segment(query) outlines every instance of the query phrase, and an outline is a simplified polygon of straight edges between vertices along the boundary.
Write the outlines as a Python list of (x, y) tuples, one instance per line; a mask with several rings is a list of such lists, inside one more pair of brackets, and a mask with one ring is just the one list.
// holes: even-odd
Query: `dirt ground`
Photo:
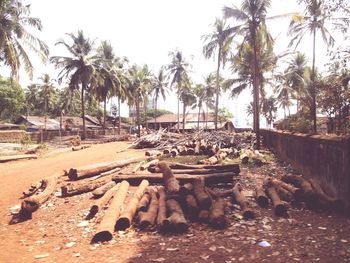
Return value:
[[(33, 215), (33, 219), (13, 225), (9, 224), (11, 217), (9, 208), (20, 203), (19, 196), (34, 182), (73, 166), (78, 166), (98, 162), (109, 161), (144, 155), (142, 150), (130, 150), (120, 153), (115, 153), (129, 145), (123, 141), (99, 145), (95, 145), (91, 148), (76, 152), (68, 152), (42, 157), (36, 160), (20, 161), (0, 165), (0, 179), (2, 183), (0, 195), (0, 262), (85, 262), (238, 262), (350, 262), (350, 218), (325, 211), (311, 211), (302, 206), (289, 207), (289, 216), (285, 218), (274, 217), (273, 208), (263, 209), (255, 206), (257, 216), (255, 220), (246, 221), (241, 218), (239, 209), (234, 205), (228, 207), (227, 214), (230, 224), (225, 230), (215, 230), (203, 224), (191, 223), (187, 233), (179, 235), (161, 235), (155, 231), (141, 231), (135, 228), (115, 233), (113, 240), (102, 244), (89, 244), (96, 230), (96, 226), (101, 219), (101, 215), (88, 222), (83, 220), (92, 202), (89, 193), (68, 198), (53, 197)], [(291, 171), (283, 163), (271, 163), (260, 168), (242, 167), (240, 181), (249, 191), (257, 177), (262, 177), (267, 174), (283, 174)]]

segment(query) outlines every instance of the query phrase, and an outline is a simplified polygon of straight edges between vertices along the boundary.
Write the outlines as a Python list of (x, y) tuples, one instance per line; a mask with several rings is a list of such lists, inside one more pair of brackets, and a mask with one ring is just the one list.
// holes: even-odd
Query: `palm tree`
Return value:
[(300, 97), (303, 94), (306, 87), (305, 86), (304, 74), (305, 72), (307, 60), (305, 55), (299, 52), (297, 52), (297, 54), (289, 61), (288, 62), (288, 66), (285, 72), (286, 80), (287, 81), (289, 86), (294, 90), (296, 94), (297, 104), (297, 111), (299, 111)]
[(94, 52), (93, 45), (94, 47), (94, 42), (88, 38), (85, 37), (83, 31), (79, 30), (76, 35), (72, 33), (67, 34), (72, 42), (71, 44), (62, 39), (57, 42), (56, 45), (63, 45), (67, 49), (71, 56), (68, 57), (64, 56), (54, 56), (50, 58), (51, 63), (53, 63), (56, 68), (62, 68), (58, 76), (58, 80), (60, 83), (64, 79), (68, 79), (69, 86), (73, 89), (81, 89), (81, 104), (82, 110), (83, 130), (83, 134), (82, 138), (85, 139), (87, 136), (85, 122), (85, 107), (84, 92), (96, 86), (97, 81), (95, 76), (96, 70), (96, 65), (97, 57)]
[(313, 130), (316, 134), (317, 130), (316, 121), (316, 92), (314, 83), (315, 79), (316, 40), (317, 30), (321, 33), (323, 41), (329, 46), (334, 44), (334, 39), (328, 30), (326, 26), (327, 21), (336, 20), (336, 18), (332, 18), (330, 14), (326, 14), (324, 7), (324, 0), (299, 0), (299, 4), (303, 2), (307, 5), (303, 15), (294, 15), (290, 23), (288, 32), (292, 38), (290, 42), (289, 46), (293, 46), (296, 41), (295, 48), (296, 48), (304, 37), (306, 33), (310, 33), (312, 36), (312, 46), (313, 54), (312, 59), (311, 82), (311, 87), (310, 91), (312, 100), (311, 111), (311, 118), (313, 121)]
[(154, 78), (154, 80), (152, 84), (152, 91), (154, 96), (155, 102), (155, 122), (157, 127), (157, 106), (158, 100), (160, 96), (160, 94), (165, 101), (166, 96), (165, 96), (168, 86), (168, 84), (165, 78), (164, 70), (163, 66), (159, 71), (158, 76)]
[(182, 101), (183, 105), (182, 125), (182, 130), (183, 134), (185, 132), (186, 116), (186, 109), (187, 107), (192, 105), (196, 102), (196, 98), (194, 94), (193, 93), (192, 86), (192, 82), (188, 77), (183, 84), (183, 87), (180, 92), (180, 100)]
[(231, 46), (232, 38), (228, 33), (228, 27), (226, 24), (225, 20), (219, 19), (217, 18), (213, 26), (215, 30), (211, 34), (205, 35), (202, 37), (206, 43), (203, 48), (203, 52), (204, 56), (208, 59), (214, 56), (216, 49), (217, 51), (217, 59), (216, 82), (216, 89), (215, 112), (215, 117), (214, 121), (215, 125), (215, 130), (217, 130), (218, 113), (218, 109), (220, 92), (219, 78), (221, 65), (224, 66), (227, 59), (227, 55), (230, 50)]
[(205, 96), (206, 90), (204, 85), (202, 84), (196, 84), (194, 88), (194, 94), (196, 98), (196, 102), (193, 107), (197, 107), (198, 109), (197, 127), (198, 130), (199, 128), (200, 117), (201, 111), (205, 102)]
[(34, 18), (30, 16), (30, 5), (23, 4), (21, 0), (2, 0), (0, 3), (0, 62), (11, 68), (11, 75), (15, 77), (18, 80), (19, 69), (22, 62), (28, 75), (32, 78), (33, 74), (33, 66), (29, 58), (26, 47), (33, 51), (40, 56), (43, 61), (46, 61), (49, 52), (46, 44), (31, 33), (32, 29), (42, 31), (42, 26), (40, 18)]
[(277, 108), (276, 103), (276, 99), (272, 96), (264, 100), (263, 101), (262, 108), (263, 114), (265, 117), (268, 125), (269, 125), (270, 128), (276, 116)]
[(58, 103), (58, 108), (59, 106), (58, 113), (60, 116), (61, 112), (66, 115), (72, 116), (76, 116), (77, 112), (77, 107), (79, 107), (80, 95), (78, 91), (69, 87), (70, 86), (66, 86), (60, 91)]
[(188, 71), (189, 65), (184, 58), (182, 52), (178, 50), (174, 51), (176, 52), (170, 52), (169, 56), (173, 57), (171, 63), (167, 66), (168, 72), (169, 70), (168, 77), (172, 78), (170, 86), (172, 87), (177, 86), (178, 103), (177, 108), (177, 122), (178, 132), (179, 130), (179, 122), (180, 116), (179, 118), (180, 104), (180, 94), (183, 87), (183, 85), (188, 77)]
[(209, 115), (209, 109), (213, 109), (215, 106), (214, 107), (215, 102), (213, 98), (215, 93), (215, 79), (216, 81), (215, 75), (211, 73), (212, 74), (207, 75), (204, 80), (204, 101), (206, 105), (206, 116), (205, 120), (206, 124), (206, 129), (209, 127), (207, 127)]
[(39, 93), (40, 97), (43, 101), (44, 107), (44, 115), (47, 116), (49, 107), (54, 104), (57, 93), (49, 74), (44, 74), (38, 79), (42, 81), (42, 82), (43, 83), (38, 85), (40, 90)]
[[(271, 4), (271, 0), (244, 0), (241, 5), (241, 9), (237, 8), (236, 6), (230, 7), (225, 6), (223, 10), (225, 18), (231, 18), (240, 23), (232, 27), (227, 30), (227, 33), (234, 36), (239, 36), (243, 37), (242, 45), (240, 46), (248, 45), (251, 50), (250, 54), (250, 63), (248, 63), (251, 74), (251, 83), (253, 87), (253, 107), (254, 131), (256, 132), (257, 140), (256, 148), (260, 148), (260, 130), (259, 113), (260, 109), (259, 94), (263, 92), (261, 79), (264, 79), (262, 75), (262, 70), (263, 68), (267, 69), (271, 59), (275, 57), (272, 50), (273, 42), (272, 38), (268, 32), (265, 21), (268, 19), (274, 19), (287, 16), (292, 14), (279, 15), (272, 17), (266, 17), (267, 11)], [(266, 58), (262, 61), (262, 54), (265, 54)], [(262, 49), (261, 45), (265, 45), (265, 49)], [(265, 61), (268, 64), (264, 65)], [(239, 48), (239, 54), (241, 49)]]
[(152, 82), (152, 75), (149, 70), (147, 65), (145, 65), (141, 68), (134, 64), (128, 71), (129, 74), (126, 88), (127, 90), (129, 105), (136, 104), (136, 112), (138, 131), (138, 137), (141, 137), (140, 120), (140, 103), (149, 92), (150, 87)]
[(114, 53), (113, 48), (110, 43), (111, 42), (106, 41), (102, 41), (97, 54), (99, 60), (98, 63), (98, 67), (97, 71), (99, 76), (99, 80), (98, 84), (95, 88), (95, 92), (99, 101), (103, 101), (104, 105), (103, 109), (103, 124), (104, 130), (106, 127), (106, 109), (107, 99), (113, 96), (122, 86), (122, 82), (121, 78), (123, 77), (120, 69), (122, 66), (117, 58)]

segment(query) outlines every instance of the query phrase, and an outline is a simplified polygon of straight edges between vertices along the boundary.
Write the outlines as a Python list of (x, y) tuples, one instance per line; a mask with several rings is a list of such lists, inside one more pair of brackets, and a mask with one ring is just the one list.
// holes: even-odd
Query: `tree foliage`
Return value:
[(19, 84), (15, 81), (11, 81), (10, 79), (2, 78), (0, 76), (0, 119), (2, 120), (13, 121), (22, 113), (25, 108), (25, 95), (23, 90)]

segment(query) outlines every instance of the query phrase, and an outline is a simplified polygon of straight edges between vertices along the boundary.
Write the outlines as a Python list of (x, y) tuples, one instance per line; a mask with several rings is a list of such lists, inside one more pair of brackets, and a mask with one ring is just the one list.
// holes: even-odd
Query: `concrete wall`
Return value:
[(345, 201), (347, 210), (350, 213), (350, 136), (345, 137), (313, 135), (313, 136), (280, 131), (262, 130), (261, 135), (263, 136), (264, 144), (275, 152), (282, 158), (287, 160), (306, 177), (314, 177), (319, 179), (322, 185), (326, 183), (337, 196)]

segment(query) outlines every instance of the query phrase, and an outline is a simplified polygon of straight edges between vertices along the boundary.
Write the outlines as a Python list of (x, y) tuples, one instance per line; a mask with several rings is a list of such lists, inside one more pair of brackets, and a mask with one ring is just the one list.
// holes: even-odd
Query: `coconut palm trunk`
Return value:
[(103, 131), (105, 135), (106, 132), (106, 110), (107, 98), (104, 98), (104, 105), (103, 120)]
[(186, 104), (184, 101), (183, 106), (183, 113), (182, 122), (183, 126), (182, 133), (185, 133), (185, 125), (186, 117), (185, 119), (186, 108)]
[(119, 115), (118, 119), (119, 117), (118, 126), (118, 135), (122, 134), (121, 133), (121, 117), (120, 113), (121, 101), (119, 96), (118, 99), (118, 109)]
[(86, 127), (85, 120), (85, 106), (84, 91), (86, 88), (87, 84), (84, 82), (82, 83), (81, 96), (82, 112), (83, 129), (83, 134), (82, 138), (84, 141), (87, 137)]
[(218, 109), (219, 99), (220, 89), (219, 80), (221, 56), (221, 45), (219, 45), (218, 58), (217, 70), (216, 75), (216, 93), (215, 110), (215, 120), (214, 118), (215, 126), (215, 130), (217, 130), (218, 114)]
[(155, 129), (159, 129), (161, 127), (157, 127), (157, 103), (158, 101), (156, 96), (155, 101), (155, 109), (154, 113), (155, 121)]
[(254, 108), (253, 110), (254, 114), (254, 130), (256, 134), (257, 143), (256, 146), (257, 149), (260, 149), (260, 137), (259, 108), (259, 83), (258, 74), (259, 70), (258, 65), (257, 51), (256, 38), (256, 31), (253, 31), (252, 37), (254, 49), (253, 62), (253, 88)]
[(147, 113), (147, 99), (145, 96), (144, 102), (144, 106), (143, 104), (144, 108), (144, 119), (145, 127), (148, 129)]
[(177, 109), (177, 129), (178, 133), (180, 132), (179, 128), (180, 120), (180, 112), (179, 114), (180, 108), (180, 84), (179, 82), (178, 91), (178, 96), (177, 100), (178, 98)]
[(139, 101), (140, 97), (138, 97), (136, 103), (136, 118), (138, 130), (138, 135), (139, 139), (141, 137), (140, 122), (140, 106)]
[(198, 111), (197, 124), (197, 128), (199, 131), (200, 114), (201, 108), (202, 107), (198, 107)]
[(316, 29), (314, 29), (313, 32), (313, 56), (312, 65), (311, 84), (311, 92), (312, 100), (311, 113), (311, 117), (313, 121), (313, 132), (316, 133), (317, 133), (316, 114), (316, 99), (315, 82), (314, 84), (315, 78), (315, 58), (316, 34)]

